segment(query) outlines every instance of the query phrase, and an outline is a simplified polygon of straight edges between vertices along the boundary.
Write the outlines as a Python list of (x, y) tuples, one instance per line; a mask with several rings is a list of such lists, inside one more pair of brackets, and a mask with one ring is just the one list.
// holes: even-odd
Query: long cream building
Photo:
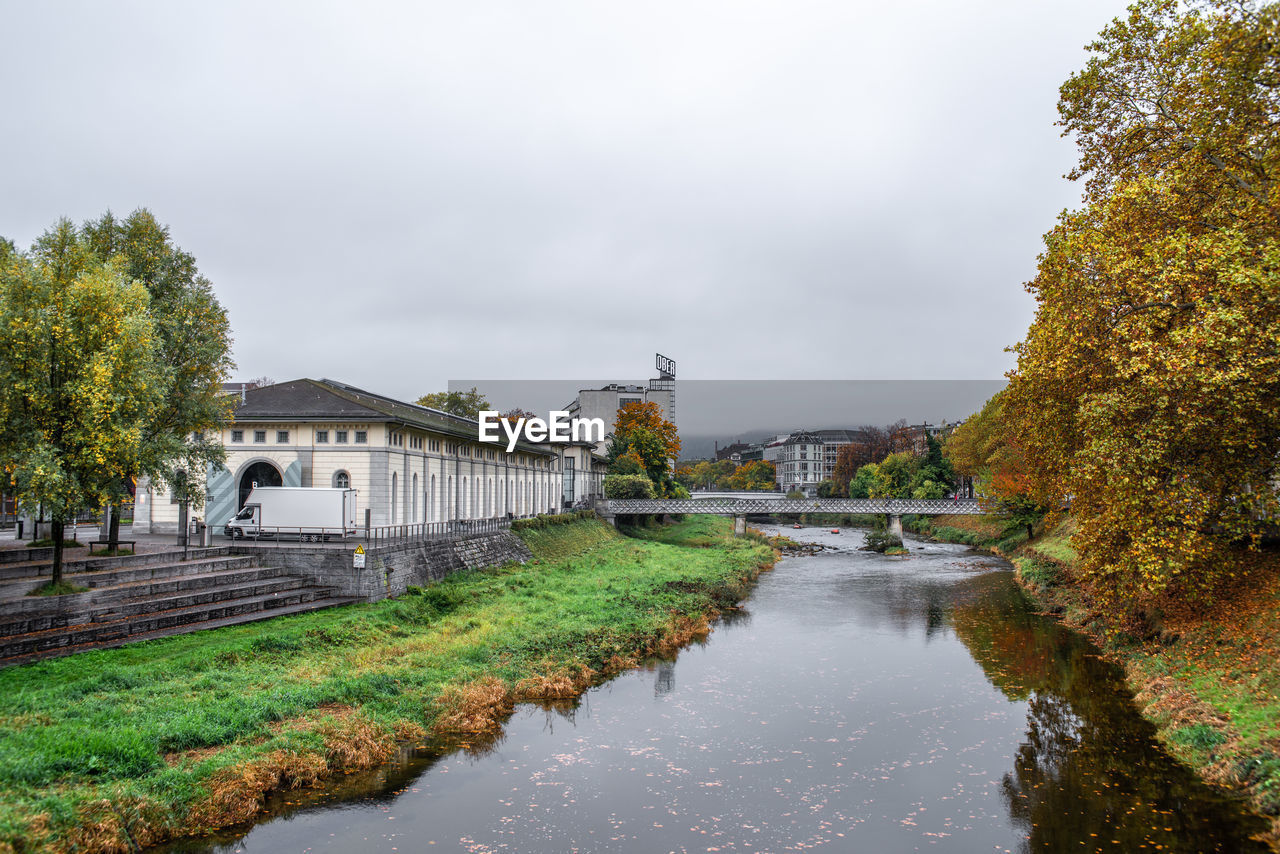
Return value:
[[(239, 510), (253, 486), (350, 487), (358, 491), (359, 515), (374, 527), (559, 512), (567, 499), (585, 500), (598, 493), (603, 464), (586, 446), (521, 443), (509, 454), (504, 445), (480, 443), (476, 421), (368, 392), (333, 380), (300, 379), (243, 391), (231, 425), (221, 433), (227, 456), (225, 466), (208, 474), (205, 509), (193, 511), (218, 529)], [(135, 498), (134, 527), (135, 532), (177, 532), (180, 508), (162, 485), (141, 483)], [(566, 489), (565, 470), (572, 472)]]

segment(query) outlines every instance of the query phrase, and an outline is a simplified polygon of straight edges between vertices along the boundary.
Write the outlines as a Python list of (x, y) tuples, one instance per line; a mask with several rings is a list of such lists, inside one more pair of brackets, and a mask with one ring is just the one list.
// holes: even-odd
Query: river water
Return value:
[(579, 702), (559, 709), (519, 706), (499, 743), (458, 750), (409, 752), (375, 773), (348, 778), (327, 793), (277, 800), (274, 816), (240, 836), (181, 843), (169, 851), (272, 852), (556, 852), (1023, 851), (1264, 851), (1248, 839), (1263, 826), (1164, 755), (1124, 692), (1119, 674), (1081, 637), (1030, 611), (1006, 563), (959, 546), (910, 541), (911, 556), (894, 558), (858, 551), (862, 533), (785, 530), (785, 534), (831, 547), (815, 555), (784, 558), (764, 576), (741, 612), (719, 623), (707, 642), (591, 689)]

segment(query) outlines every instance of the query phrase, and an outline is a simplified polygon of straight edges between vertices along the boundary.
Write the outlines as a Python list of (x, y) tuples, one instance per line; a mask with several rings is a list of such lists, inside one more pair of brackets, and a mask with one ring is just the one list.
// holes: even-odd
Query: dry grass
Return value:
[(171, 834), (165, 820), (166, 811), (159, 804), (135, 799), (117, 800), (100, 798), (81, 807), (79, 825), (60, 843), (67, 852), (98, 851), (113, 854), (124, 854), (165, 841)]
[(281, 789), (295, 789), (314, 784), (328, 775), (329, 767), (324, 757), (281, 750), (277, 750), (243, 765), (225, 768), (215, 774), (209, 782), (207, 795), (193, 805), (187, 816), (188, 827), (217, 828), (250, 820), (258, 811), (268, 794)]
[(452, 733), (484, 733), (499, 729), (503, 720), (514, 710), (514, 698), (506, 683), (500, 678), (490, 676), (459, 686), (448, 686), (436, 701), (441, 710), (441, 714), (432, 728), (432, 732), (443, 734)]
[(513, 693), (515, 702), (574, 699), (591, 685), (597, 673), (586, 666), (581, 666), (576, 670), (565, 668), (553, 668), (547, 672), (524, 679), (517, 683)]
[(710, 620), (715, 618), (718, 614), (692, 616), (678, 615), (650, 653), (666, 657), (674, 656), (681, 647), (693, 642), (704, 640), (711, 631)]

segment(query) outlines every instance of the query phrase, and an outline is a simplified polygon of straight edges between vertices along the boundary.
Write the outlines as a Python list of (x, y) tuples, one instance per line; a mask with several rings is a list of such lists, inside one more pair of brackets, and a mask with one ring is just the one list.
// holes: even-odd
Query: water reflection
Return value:
[(1032, 612), (1021, 592), (1001, 575), (982, 575), (962, 584), (952, 620), (957, 633), (994, 686), (1011, 699), (1027, 701), (1027, 732), (1014, 757), (1013, 770), (1003, 775), (1003, 794), (1014, 823), (1024, 832), (1029, 850), (1064, 850), (1085, 845), (1112, 850), (1233, 851), (1248, 846), (1240, 840), (1263, 829), (1262, 823), (1244, 816), (1229, 799), (1207, 788), (1191, 772), (1154, 747), (1154, 727), (1134, 712), (1120, 671), (1097, 656), (1095, 648), (1078, 635)]
[(675, 661), (663, 661), (657, 663), (655, 670), (654, 697), (660, 697), (671, 693), (676, 688), (675, 671)]
[[(992, 571), (992, 560), (952, 546), (927, 545), (901, 560), (856, 551), (861, 537), (805, 531), (835, 550), (784, 560), (762, 579), (746, 611), (728, 613), (706, 644), (683, 650), (677, 660), (653, 662), (588, 692), (581, 701), (520, 707), (498, 740), (461, 742), (407, 752), (384, 769), (340, 781), (302, 811), (255, 827), (243, 838), (223, 837), (221, 850), (403, 851), (428, 850), (512, 851), (798, 851), (825, 845), (830, 850), (1064, 851), (1249, 850), (1248, 833), (1261, 828), (1162, 754), (1124, 694), (1119, 676), (1082, 639), (1030, 611), (1007, 571)], [(209, 840), (174, 850), (210, 850)]]

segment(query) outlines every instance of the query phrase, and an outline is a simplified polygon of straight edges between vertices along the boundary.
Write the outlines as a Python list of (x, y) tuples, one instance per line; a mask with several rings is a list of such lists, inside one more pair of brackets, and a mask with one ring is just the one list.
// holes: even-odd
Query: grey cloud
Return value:
[(659, 348), (679, 358), (689, 376), (708, 378), (852, 377), (981, 378), (999, 376), (1013, 364), (1004, 347), (1022, 337), (1034, 307), (1020, 285), (1033, 274), (1040, 236), (1080, 190), (1061, 179), (1074, 154), (1053, 125), (1057, 86), (1087, 59), (1082, 48), (1124, 3), (936, 2), (909, 5), (823, 2), (497, 3), (148, 3), (10, 4), (0, 74), (10, 95), (0, 147), (7, 168), (0, 231), (25, 246), (61, 214), (80, 219), (149, 206), (197, 258), (230, 311), (243, 375), (332, 376), (400, 397), (414, 397), (459, 376), (637, 376)]

